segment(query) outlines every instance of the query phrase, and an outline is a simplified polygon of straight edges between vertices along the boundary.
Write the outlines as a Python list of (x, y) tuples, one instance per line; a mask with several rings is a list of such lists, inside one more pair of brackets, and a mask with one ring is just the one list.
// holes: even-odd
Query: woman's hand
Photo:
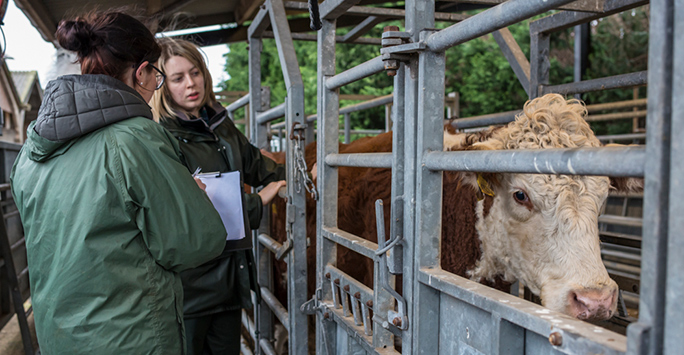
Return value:
[(206, 186), (199, 178), (195, 177), (194, 179), (195, 181), (202, 191), (206, 192)]
[(263, 205), (266, 205), (272, 201), (272, 200), (278, 192), (280, 188), (286, 186), (286, 180), (282, 180), (280, 181), (272, 182), (267, 185), (258, 193), (261, 198)]

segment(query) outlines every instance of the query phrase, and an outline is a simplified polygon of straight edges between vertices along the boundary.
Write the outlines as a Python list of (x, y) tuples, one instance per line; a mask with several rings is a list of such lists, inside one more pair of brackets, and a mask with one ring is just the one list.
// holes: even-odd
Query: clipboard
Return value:
[(239, 171), (222, 173), (208, 173), (198, 174), (197, 176), (206, 186), (206, 193), (219, 214), (226, 229), (227, 234), (226, 241), (226, 249), (236, 250), (241, 249), (248, 249), (252, 247), (251, 239), (247, 238), (248, 224), (247, 215), (244, 207), (245, 201), (241, 176)]

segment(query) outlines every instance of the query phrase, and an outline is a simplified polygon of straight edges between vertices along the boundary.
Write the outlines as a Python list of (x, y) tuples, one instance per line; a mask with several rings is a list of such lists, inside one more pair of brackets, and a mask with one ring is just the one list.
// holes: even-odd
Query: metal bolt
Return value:
[(383, 32), (395, 31), (399, 31), (399, 27), (397, 26), (385, 26), (383, 30)]
[(366, 303), (366, 305), (370, 308), (374, 307), (373, 306), (373, 302), (372, 300), (368, 300)]
[(350, 291), (350, 287), (349, 285), (345, 285), (343, 288), (344, 291), (348, 292)]
[(551, 345), (556, 346), (561, 346), (563, 341), (561, 333), (557, 332), (554, 332), (549, 335), (549, 341)]
[(402, 322), (401, 318), (394, 318), (392, 321), (393, 325), (397, 327), (401, 327)]
[(355, 298), (360, 299), (361, 297), (360, 292), (356, 292), (354, 295)]
[(328, 280), (329, 279), (331, 278), (331, 274), (330, 273), (326, 273), (325, 276)]
[(334, 282), (337, 286), (338, 285), (340, 284), (340, 279), (335, 279)]
[(327, 320), (328, 319), (330, 318), (330, 314), (329, 312), (325, 312), (323, 315), (323, 318)]

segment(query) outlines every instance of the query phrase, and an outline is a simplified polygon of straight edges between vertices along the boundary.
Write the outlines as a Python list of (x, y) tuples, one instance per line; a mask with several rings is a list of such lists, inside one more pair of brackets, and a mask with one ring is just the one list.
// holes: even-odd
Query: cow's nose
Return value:
[(586, 289), (574, 290), (569, 293), (568, 298), (570, 309), (570, 314), (579, 319), (586, 320), (592, 319), (599, 320), (606, 320), (612, 317), (616, 309), (617, 293), (617, 285), (610, 285), (601, 289)]

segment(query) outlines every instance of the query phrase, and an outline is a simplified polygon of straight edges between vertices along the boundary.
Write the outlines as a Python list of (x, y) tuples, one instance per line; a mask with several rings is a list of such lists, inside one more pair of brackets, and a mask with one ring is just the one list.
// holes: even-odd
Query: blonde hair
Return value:
[[(166, 73), (166, 62), (174, 56), (179, 56), (185, 58), (197, 68), (198, 68), (204, 79), (204, 97), (202, 101), (201, 106), (215, 103), (215, 95), (213, 89), (213, 84), (211, 76), (208, 70), (204, 59), (197, 46), (187, 40), (167, 38), (162, 38), (157, 41), (161, 47), (161, 55), (158, 60), (157, 65), (161, 71)], [(155, 92), (151, 101), (150, 101), (155, 121), (159, 122), (160, 118), (172, 118), (177, 116), (179, 112), (187, 113), (177, 104), (173, 100), (167, 85), (166, 84), (160, 89)]]

